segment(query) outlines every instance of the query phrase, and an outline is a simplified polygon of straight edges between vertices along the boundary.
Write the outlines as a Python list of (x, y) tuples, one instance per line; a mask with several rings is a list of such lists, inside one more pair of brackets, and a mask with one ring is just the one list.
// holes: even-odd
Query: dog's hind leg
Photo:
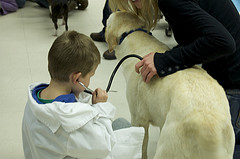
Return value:
[(65, 25), (65, 30), (68, 31), (68, 28), (67, 17), (63, 17), (62, 24), (63, 25)]
[(65, 23), (65, 30), (68, 31), (68, 6), (66, 5), (64, 5), (64, 11), (63, 16), (63, 20)]
[(186, 143), (178, 137), (180, 136), (177, 131), (176, 126), (174, 123), (171, 123), (171, 125), (167, 124), (164, 125), (160, 132), (160, 136), (157, 145), (156, 152), (154, 158), (155, 159), (201, 159), (199, 158), (188, 158), (188, 157), (184, 155), (184, 153), (188, 153), (191, 154), (191, 152), (186, 151), (186, 148), (185, 151), (182, 151), (182, 150)]
[(169, 114), (161, 131), (154, 159), (232, 159), (234, 140), (234, 135), (232, 132), (231, 123), (225, 122), (224, 117), (221, 122), (221, 118), (216, 118), (216, 115), (211, 116), (210, 113), (205, 114), (200, 112), (201, 113), (194, 113), (186, 117), (182, 120), (173, 120), (174, 113), (171, 115)]
[(57, 22), (57, 17), (52, 16), (52, 20), (54, 24), (55, 29), (55, 33), (54, 36), (57, 36), (58, 27)]
[(57, 36), (58, 27), (57, 23), (57, 19), (60, 12), (60, 6), (58, 5), (54, 7), (52, 7), (52, 20), (54, 24), (55, 29), (55, 33), (54, 36)]

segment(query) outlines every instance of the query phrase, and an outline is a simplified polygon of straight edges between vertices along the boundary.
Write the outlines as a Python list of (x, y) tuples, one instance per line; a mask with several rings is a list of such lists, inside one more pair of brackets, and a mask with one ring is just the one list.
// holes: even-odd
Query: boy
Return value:
[(91, 159), (102, 158), (111, 159), (109, 158), (130, 159), (134, 159), (141, 158), (141, 150), (144, 133), (143, 128), (131, 127), (113, 131), (111, 118), (112, 120), (114, 116), (115, 108), (112, 104), (107, 102), (107, 92), (99, 88), (92, 93), (92, 105), (87, 103), (90, 96), (82, 91), (86, 90), (79, 82), (88, 87), (91, 78), (94, 74), (100, 61), (100, 53), (90, 38), (75, 31), (68, 31), (55, 40), (49, 52), (48, 59), (48, 68), (51, 78), (50, 84), (31, 84), (28, 91), (29, 95), (24, 114), (22, 128), (24, 154), (26, 159), (49, 159), (72, 158)]

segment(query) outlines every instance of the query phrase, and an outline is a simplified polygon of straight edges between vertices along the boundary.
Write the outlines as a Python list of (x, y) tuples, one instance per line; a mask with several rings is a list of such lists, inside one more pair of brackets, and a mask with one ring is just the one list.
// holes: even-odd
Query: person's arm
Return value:
[[(176, 39), (180, 46), (173, 49), (162, 54), (157, 53), (154, 57), (154, 63), (157, 70), (159, 76), (163, 76), (173, 73), (167, 69), (171, 66), (175, 71), (179, 70), (174, 68), (178, 66), (177, 68), (182, 69), (193, 65), (212, 61), (217, 59), (228, 54), (232, 54), (236, 49), (235, 42), (233, 38), (226, 28), (217, 20), (202, 9), (194, 2), (179, 0), (181, 1), (171, 1), (166, 4), (166, 0), (163, 0), (167, 11), (169, 10), (168, 14), (169, 18), (174, 17), (176, 25), (175, 23), (174, 29), (177, 30)], [(191, 34), (185, 34), (191, 37), (184, 37), (184, 32), (180, 29), (184, 27), (185, 32), (186, 30)], [(165, 71), (165, 74), (162, 72)]]
[[(236, 48), (234, 39), (231, 35), (221, 23), (202, 9), (195, 3), (190, 1), (185, 1), (181, 0), (177, 1), (173, 0), (159, 0), (159, 4), (169, 22), (173, 24), (173, 29), (175, 38), (179, 45), (179, 46), (170, 50), (165, 52), (164, 54), (160, 53), (156, 53), (152, 59), (151, 59), (157, 71), (157, 74), (161, 77), (174, 73), (179, 70), (181, 70), (193, 66), (193, 65), (207, 62), (215, 60), (219, 58), (228, 54), (232, 54)], [(184, 30), (191, 34), (184, 34)], [(151, 72), (144, 74), (151, 75)], [(144, 63), (140, 65), (144, 67)], [(148, 79), (147, 77), (143, 77), (144, 79)], [(138, 66), (137, 70), (140, 66)]]

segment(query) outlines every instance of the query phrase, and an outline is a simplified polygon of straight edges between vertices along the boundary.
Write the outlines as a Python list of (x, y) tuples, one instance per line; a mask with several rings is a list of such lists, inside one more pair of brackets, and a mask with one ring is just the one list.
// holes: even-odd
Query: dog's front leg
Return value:
[(149, 136), (148, 134), (149, 124), (146, 126), (144, 126), (145, 132), (143, 143), (142, 150), (142, 159), (147, 159), (147, 151)]
[(65, 9), (64, 12), (63, 21), (65, 24), (65, 30), (68, 31), (68, 9)]
[(149, 122), (147, 121), (143, 122), (140, 120), (133, 117), (133, 114), (131, 117), (131, 122), (133, 126), (142, 127), (144, 127), (145, 131), (144, 140), (143, 139), (142, 154), (142, 159), (147, 159), (147, 152), (148, 144), (149, 136), (148, 132), (149, 126)]

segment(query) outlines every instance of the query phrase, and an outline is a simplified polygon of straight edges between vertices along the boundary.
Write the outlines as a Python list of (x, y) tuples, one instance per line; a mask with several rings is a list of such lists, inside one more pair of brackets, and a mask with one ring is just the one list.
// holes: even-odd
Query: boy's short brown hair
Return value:
[(81, 72), (83, 77), (84, 77), (97, 66), (100, 62), (100, 55), (99, 51), (92, 40), (87, 36), (83, 34), (79, 33), (75, 31), (67, 31), (57, 38), (54, 42), (49, 51), (48, 58), (48, 68), (50, 75), (53, 80), (55, 80), (63, 82), (67, 82), (69, 81), (69, 77), (71, 73), (75, 73)]

